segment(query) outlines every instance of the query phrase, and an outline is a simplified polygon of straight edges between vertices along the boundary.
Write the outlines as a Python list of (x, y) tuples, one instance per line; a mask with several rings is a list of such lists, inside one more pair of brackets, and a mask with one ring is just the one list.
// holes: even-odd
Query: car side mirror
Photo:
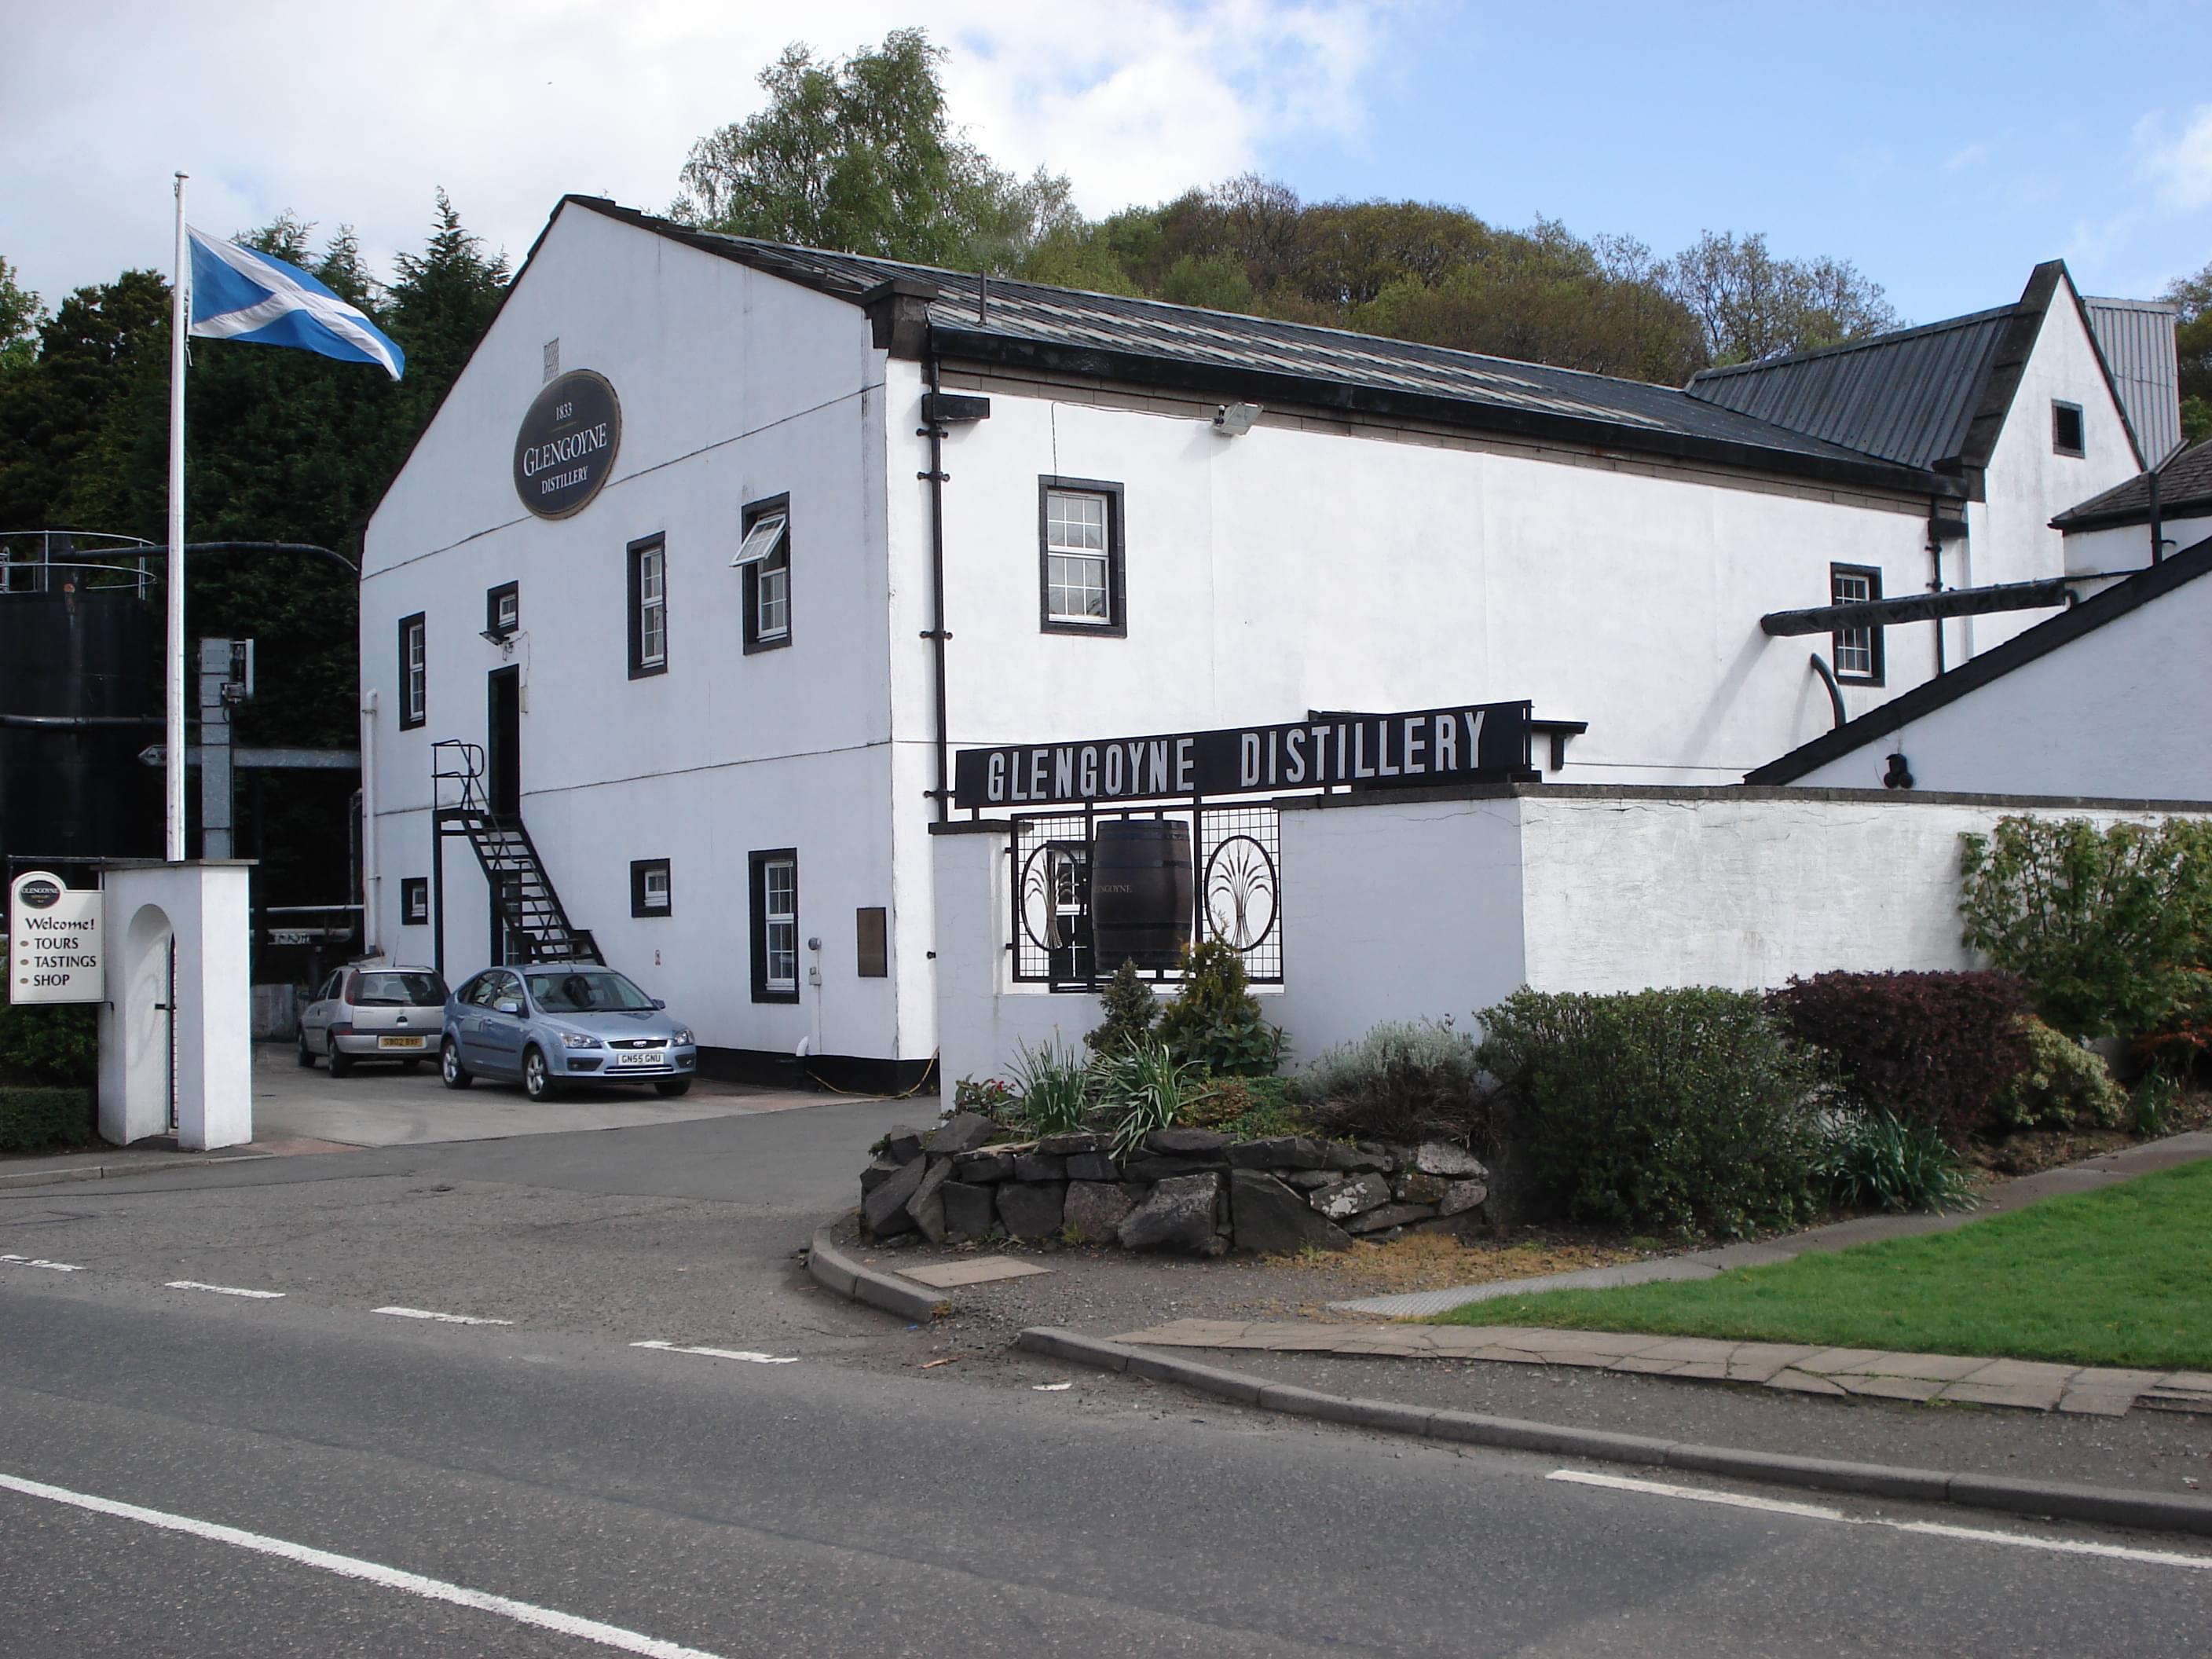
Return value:
[(653, 1006), (657, 1011), (665, 1011), (667, 1006), (665, 1000), (655, 998), (653, 1001)]
[(503, 1014), (519, 1016), (522, 1012), (522, 1005), (517, 1000), (511, 999), (501, 999), (495, 1002), (495, 1011)]

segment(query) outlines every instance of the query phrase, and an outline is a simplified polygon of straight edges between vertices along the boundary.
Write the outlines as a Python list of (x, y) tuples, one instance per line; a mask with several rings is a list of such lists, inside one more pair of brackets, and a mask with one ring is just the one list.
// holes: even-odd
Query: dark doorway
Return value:
[(488, 676), (486, 764), (489, 810), (495, 817), (507, 825), (519, 821), (520, 796), (520, 667), (511, 666), (491, 672)]

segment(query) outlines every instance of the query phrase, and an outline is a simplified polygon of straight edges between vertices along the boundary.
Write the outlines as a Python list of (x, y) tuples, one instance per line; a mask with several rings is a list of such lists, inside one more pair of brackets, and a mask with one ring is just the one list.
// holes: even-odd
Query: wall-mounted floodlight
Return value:
[(1249, 432), (1263, 411), (1263, 406), (1255, 403), (1241, 402), (1218, 407), (1212, 422), (1213, 430), (1218, 434), (1226, 437), (1237, 437)]

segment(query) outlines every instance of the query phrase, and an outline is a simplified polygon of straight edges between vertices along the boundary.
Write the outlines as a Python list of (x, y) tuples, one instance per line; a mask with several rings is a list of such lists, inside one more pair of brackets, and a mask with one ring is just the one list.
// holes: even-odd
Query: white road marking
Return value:
[(195, 1281), (167, 1281), (165, 1287), (193, 1290), (234, 1297), (258, 1299), (280, 1299), (287, 1293), (224, 1286)]
[(513, 1322), (507, 1320), (427, 1310), (393, 1305), (377, 1308), (373, 1310), (375, 1314), (408, 1318), (467, 1325), (511, 1325)]
[(631, 1343), (633, 1347), (738, 1360), (763, 1364), (778, 1364), (797, 1363), (797, 1356), (775, 1356), (756, 1351), (733, 1351), (708, 1346), (676, 1345), (665, 1340), (647, 1340)]
[(232, 1546), (430, 1600), (474, 1609), (651, 1659), (720, 1659), (720, 1656), (587, 1619), (434, 1579), (398, 1569), (225, 1526), (87, 1494), (0, 1474), (0, 1489)]
[(0, 1261), (9, 1261), (33, 1267), (67, 1273), (86, 1271), (82, 1267), (45, 1259), (33, 1258), (14, 1254), (0, 1255)]
[(2047, 1539), (1990, 1529), (1851, 1515), (1831, 1507), (1589, 1472), (1559, 1469), (1546, 1477), (1553, 1480), (1855, 1525), (1873, 1526), (1915, 1534), (2047, 1552), (2081, 1555), (2212, 1571), (2212, 1556), (2136, 1548), (2081, 1540)]
[(1033, 1391), (1065, 1391), (1072, 1389), (1073, 1384), (1071, 1380), (1047, 1383), (1030, 1385)]

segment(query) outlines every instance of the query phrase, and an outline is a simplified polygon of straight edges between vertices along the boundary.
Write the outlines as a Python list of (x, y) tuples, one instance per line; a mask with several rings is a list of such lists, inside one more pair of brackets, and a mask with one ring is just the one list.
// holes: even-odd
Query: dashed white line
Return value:
[(86, 1270), (82, 1267), (46, 1259), (30, 1258), (19, 1254), (0, 1255), (0, 1261), (39, 1268), (64, 1273), (76, 1273)]
[(466, 1325), (486, 1325), (504, 1326), (514, 1323), (507, 1320), (429, 1310), (393, 1305), (377, 1308), (373, 1310), (375, 1314), (406, 1318)]
[(797, 1356), (776, 1356), (756, 1351), (736, 1351), (708, 1346), (677, 1345), (665, 1340), (647, 1340), (631, 1343), (633, 1347), (731, 1359), (764, 1364), (778, 1364), (797, 1363)]
[(2212, 1571), (2212, 1556), (2136, 1548), (2083, 1540), (2051, 1539), (1936, 1522), (1893, 1520), (1879, 1516), (1850, 1515), (1838, 1508), (1583, 1471), (1559, 1469), (1547, 1476), (1553, 1480), (1854, 1525), (1874, 1526), (1914, 1534), (2053, 1553), (2081, 1555), (2202, 1571)]
[(167, 1281), (164, 1287), (192, 1290), (240, 1297), (258, 1299), (279, 1299), (285, 1296), (285, 1292), (219, 1285), (195, 1281)]
[(398, 1569), (225, 1526), (87, 1494), (0, 1474), (0, 1489), (231, 1546), (434, 1601), (471, 1608), (650, 1659), (720, 1659), (720, 1656), (594, 1620), (428, 1577)]

